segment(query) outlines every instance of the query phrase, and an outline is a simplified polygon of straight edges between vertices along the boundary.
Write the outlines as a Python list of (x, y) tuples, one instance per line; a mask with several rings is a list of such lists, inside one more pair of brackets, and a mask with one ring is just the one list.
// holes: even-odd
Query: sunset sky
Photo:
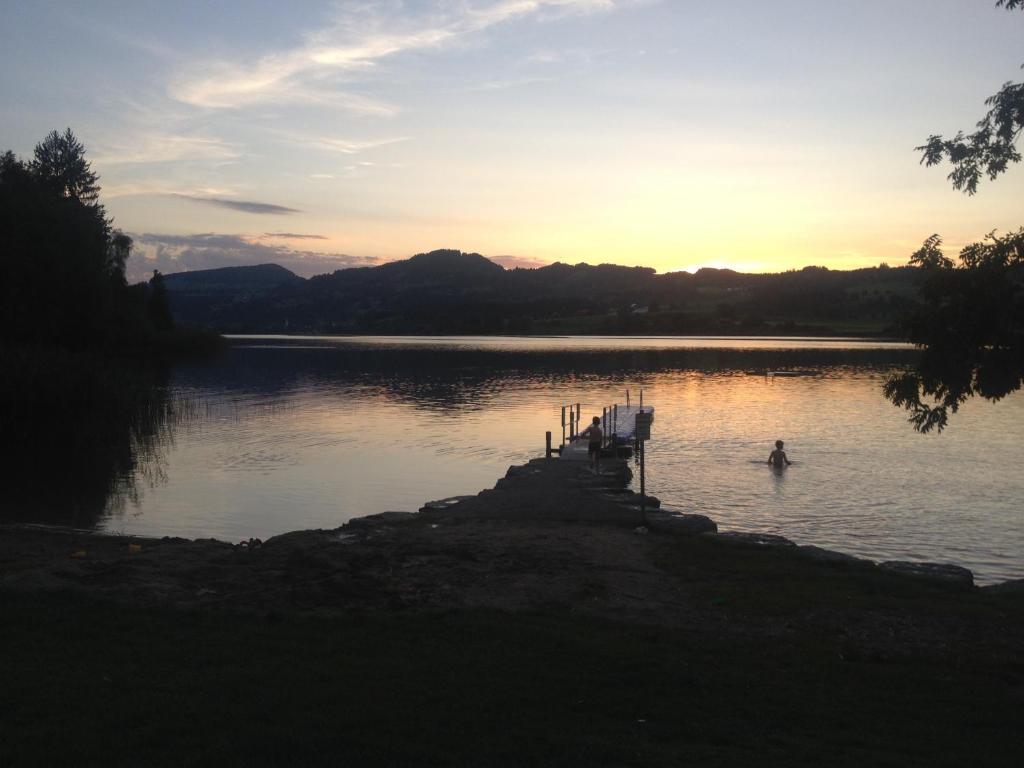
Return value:
[(994, 229), (1011, 230), (1024, 224), (1024, 167), (1016, 167), (971, 198), (950, 189), (944, 168), (924, 169), (914, 148), (932, 134), (969, 130), (985, 111), (983, 100), (1007, 80), (1020, 79), (1024, 52), (1024, 13), (995, 9), (993, 0), (915, 0), (686, 2), (682, 0), (516, 0), (299, 3), (263, 2), (4, 2), (0, 30), (0, 147), (27, 157), (47, 131), (71, 126), (89, 150), (108, 211), (138, 244), (131, 275), (273, 261), (306, 275), (400, 258), (440, 247), (476, 251), (511, 266), (580, 261), (649, 265), (662, 272), (708, 265), (773, 272), (811, 264), (840, 268), (903, 263), (926, 236), (939, 231), (953, 249)]

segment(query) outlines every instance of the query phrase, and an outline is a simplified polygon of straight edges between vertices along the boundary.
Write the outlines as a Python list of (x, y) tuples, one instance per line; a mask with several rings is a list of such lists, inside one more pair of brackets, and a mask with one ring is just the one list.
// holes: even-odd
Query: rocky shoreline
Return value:
[[(71, 591), (134, 604), (268, 611), (345, 612), (390, 607), (445, 609), (471, 606), (517, 610), (557, 604), (599, 615), (659, 622), (679, 620), (690, 608), (665, 592), (671, 581), (660, 562), (673, 547), (695, 545), (724, 553), (735, 548), (771, 551), (789, 563), (841, 571), (855, 578), (891, 578), (977, 591), (970, 571), (959, 566), (933, 563), (874, 562), (813, 546), (799, 546), (780, 536), (722, 531), (708, 517), (664, 508), (655, 497), (647, 497), (642, 511), (639, 495), (628, 489), (629, 468), (623, 461), (597, 477), (579, 462), (539, 459), (511, 468), (495, 487), (472, 496), (429, 502), (417, 513), (389, 512), (357, 518), (334, 530), (291, 531), (250, 548), (214, 540), (150, 539), (28, 527), (8, 528), (0, 539), (0, 587), (21, 591)], [(1024, 582), (1012, 582), (980, 588), (980, 592), (1019, 590)]]
[(1024, 680), (1024, 593), (1019, 582), (980, 588), (957, 569), (875, 563), (769, 536), (723, 532), (709, 518), (675, 512), (627, 490), (624, 474), (595, 476), (578, 463), (538, 460), (511, 469), (494, 487), (475, 496), (428, 503), (418, 513), (388, 512), (352, 520), (337, 529), (297, 531), (245, 546), (212, 540), (150, 539), (26, 527), (0, 529), (0, 675), (15, 716), (0, 720), (0, 764), (104, 765), (181, 765), (679, 765), (681, 760), (710, 765), (1008, 765), (1020, 754), (1019, 716)]
[[(947, 563), (904, 561), (875, 561), (811, 545), (799, 545), (781, 535), (733, 531), (719, 532), (717, 523), (706, 516), (663, 507), (656, 497), (648, 496), (645, 501), (646, 509), (641, 511), (641, 496), (625, 487), (631, 478), (628, 466), (610, 470), (597, 478), (583, 467), (555, 460), (535, 459), (525, 465), (510, 467), (505, 477), (498, 481), (495, 491), (514, 490), (518, 495), (528, 494), (534, 506), (526, 512), (511, 509), (507, 501), (486, 491), (476, 496), (457, 497), (427, 504), (419, 512), (428, 514), (448, 510), (457, 515), (466, 514), (477, 516), (557, 517), (560, 508), (551, 509), (536, 497), (550, 494), (552, 482), (579, 488), (584, 492), (595, 493), (621, 507), (621, 517), (605, 512), (595, 514), (594, 519), (603, 520), (615, 519), (625, 524), (637, 524), (639, 533), (653, 531), (674, 536), (704, 535), (722, 544), (790, 549), (797, 554), (815, 561), (876, 566), (883, 571), (965, 585), (974, 585), (974, 574), (965, 567)], [(590, 517), (576, 507), (565, 519), (586, 520)], [(1005, 589), (1015, 582), (992, 586)]]

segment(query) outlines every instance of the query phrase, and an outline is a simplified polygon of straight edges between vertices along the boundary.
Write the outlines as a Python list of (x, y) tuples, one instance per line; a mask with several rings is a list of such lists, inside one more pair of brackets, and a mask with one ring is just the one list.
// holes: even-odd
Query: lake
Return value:
[[(1024, 442), (1024, 399), (1016, 394), (997, 404), (969, 401), (942, 434), (918, 435), (880, 392), (886, 373), (910, 364), (916, 353), (904, 344), (837, 339), (575, 338), (235, 337), (226, 355), (210, 363), (176, 366), (166, 379), (172, 417), (143, 438), (133, 437), (135, 454), (100, 501), (74, 499), (72, 524), (115, 533), (240, 539), (306, 528), (339, 526), (350, 518), (387, 510), (416, 510), (426, 501), (490, 488), (509, 466), (543, 454), (545, 429), (561, 437), (561, 406), (580, 402), (585, 419), (630, 394), (657, 408), (647, 455), (647, 490), (675, 509), (708, 514), (724, 529), (767, 532), (869, 558), (947, 561), (970, 567), (980, 583), (1024, 577)], [(775, 440), (783, 439), (794, 466), (777, 474), (764, 464)], [(803, 376), (764, 376), (767, 370), (799, 370)]]

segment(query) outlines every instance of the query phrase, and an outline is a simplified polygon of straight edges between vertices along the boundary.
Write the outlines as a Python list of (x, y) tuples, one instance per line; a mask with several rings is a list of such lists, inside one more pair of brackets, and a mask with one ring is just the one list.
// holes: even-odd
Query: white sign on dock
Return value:
[(651, 424), (653, 420), (653, 413), (649, 412), (638, 412), (635, 417), (635, 438), (640, 441), (645, 441), (650, 439), (651, 429)]

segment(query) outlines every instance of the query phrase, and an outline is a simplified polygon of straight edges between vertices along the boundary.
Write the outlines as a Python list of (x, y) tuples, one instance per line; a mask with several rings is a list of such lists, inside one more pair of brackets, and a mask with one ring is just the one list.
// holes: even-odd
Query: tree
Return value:
[[(1021, 156), (1016, 144), (1024, 128), (1024, 83), (1006, 82), (998, 92), (985, 101), (990, 110), (977, 124), (977, 130), (969, 135), (959, 132), (949, 140), (937, 134), (930, 136), (925, 144), (916, 149), (922, 152), (922, 164), (933, 167), (948, 159), (953, 168), (948, 177), (954, 188), (974, 195), (981, 177), (985, 174), (992, 180), (1005, 171), (1010, 163), (1020, 162)], [(1024, 0), (997, 0), (996, 7), (1024, 10)]]
[(0, 309), (4, 340), (25, 343), (54, 342), (71, 346), (85, 344), (89, 338), (102, 337), (115, 297), (108, 270), (108, 248), (109, 226), (100, 205), (85, 203), (58, 190), (49, 176), (40, 175), (37, 162), (23, 163), (8, 152), (0, 163), (0, 272), (3, 284), (3, 305)]
[(85, 158), (85, 148), (69, 128), (62, 134), (52, 130), (35, 148), (31, 168), (35, 176), (44, 184), (63, 197), (72, 198), (86, 204), (94, 204), (98, 201), (99, 190), (97, 174), (91, 170), (90, 164)]
[(133, 243), (132, 238), (117, 228), (111, 232), (108, 249), (109, 259), (109, 268), (112, 280), (117, 283), (122, 285), (126, 283), (125, 273), (127, 260), (130, 256)]
[[(919, 432), (942, 431), (952, 414), (970, 397), (978, 395), (994, 402), (1021, 388), (1024, 376), (1024, 228), (1001, 237), (991, 232), (982, 242), (970, 244), (960, 252), (958, 263), (944, 255), (939, 235), (932, 235), (910, 259), (922, 271), (921, 302), (906, 314), (903, 324), (910, 340), (922, 349), (922, 357), (915, 370), (889, 377), (883, 390), (895, 406), (910, 410), (909, 420)], [(973, 196), (983, 175), (993, 180), (1022, 158), (1016, 145), (1024, 128), (1024, 83), (1007, 83), (985, 103), (991, 108), (968, 137), (959, 131), (951, 140), (933, 134), (921, 148), (923, 164), (931, 167), (948, 159), (953, 168), (948, 177), (954, 188)], [(1024, 10), (1024, 0), (997, 0), (996, 7)]]
[(131, 237), (112, 229), (98, 200), (98, 179), (86, 160), (83, 147), (69, 128), (63, 134), (52, 132), (36, 146), (33, 159), (25, 163), (9, 151), (0, 154), (0, 325), (3, 329), (2, 344), (29, 346), (57, 346), (76, 349), (109, 347), (137, 342), (151, 328), (144, 304), (140, 307), (125, 281), (125, 264), (131, 252)]
[(922, 356), (914, 370), (888, 378), (884, 392), (893, 404), (911, 411), (910, 421), (919, 432), (944, 429), (949, 416), (974, 394), (995, 401), (1020, 388), (1024, 379), (1024, 229), (1002, 237), (991, 233), (984, 241), (966, 246), (961, 252), (958, 265), (942, 253), (939, 235), (930, 236), (910, 260), (923, 271), (922, 301), (904, 321), (910, 339), (922, 348)]
[(158, 270), (154, 270), (153, 275), (149, 283), (150, 291), (149, 295), (148, 310), (150, 321), (154, 329), (162, 333), (172, 332), (174, 328), (174, 322), (169, 303), (169, 299), (162, 275)]

